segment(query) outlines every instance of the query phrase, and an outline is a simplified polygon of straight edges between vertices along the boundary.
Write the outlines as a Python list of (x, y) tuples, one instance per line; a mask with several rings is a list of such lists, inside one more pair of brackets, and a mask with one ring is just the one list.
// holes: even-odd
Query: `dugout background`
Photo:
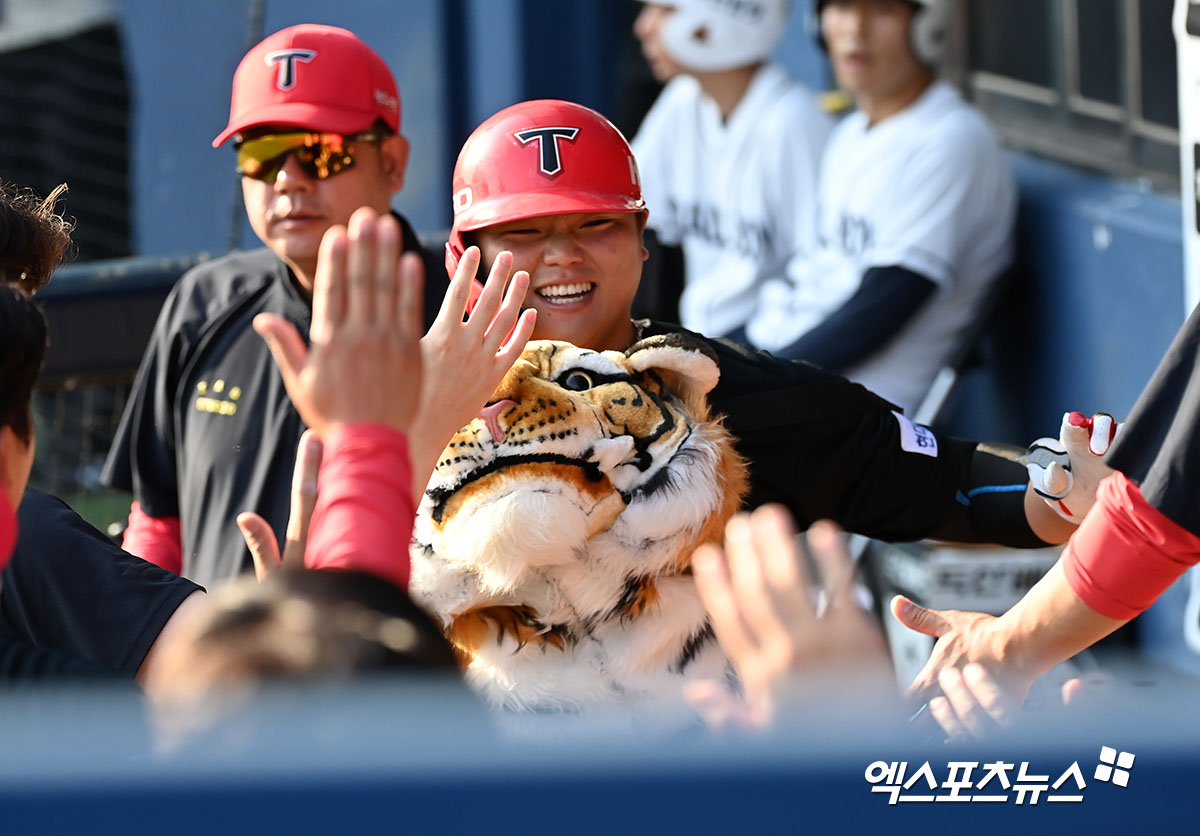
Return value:
[[(226, 121), (230, 79), (243, 51), (266, 34), (305, 20), (352, 28), (380, 53), (397, 74), (412, 156), (405, 190), (394, 202), (433, 243), (449, 223), (449, 178), (457, 148), (473, 127), (501, 107), (531, 97), (565, 97), (598, 108), (631, 134), (656, 91), (629, 32), (637, 0), (134, 0), (111, 0), (125, 73), (83, 48), (52, 51), (0, 75), (0, 102), (11, 103), (0, 141), (0, 158), (38, 142), (32, 100), (46, 113), (59, 113), (69, 152), (99, 184), (100, 220), (86, 218), (83, 205), (67, 204), (80, 217), (81, 256), (131, 254), (132, 261), (66, 267), (44, 295), (55, 333), (47, 379), (38, 400), (40, 439), (36, 484), (67, 496), (98, 523), (118, 517), (127, 500), (92, 493), (105, 450), (157, 305), (181, 269), (199, 259), (256, 243), (245, 224), (231, 150), (209, 145)], [(1172, 143), (1173, 43), (1162, 25), (1172, 0), (1043, 0), (1007, 3), (964, 1), (947, 74), (998, 122), (1021, 188), (1018, 268), (983, 342), (984, 363), (967, 376), (944, 422), (957, 434), (1023, 443), (1054, 431), (1064, 410), (1126, 412), (1184, 318), (1181, 225), (1177, 184), (1160, 151)], [(1200, 659), (1181, 640), (1185, 590), (1182, 584), (1142, 620), (1148, 653), (1200, 672)], [(812, 33), (808, 0), (796, 0), (797, 10), (777, 58), (814, 89), (827, 89), (829, 73)], [(68, 12), (74, 0), (0, 0), (0, 15), (24, 2)], [(102, 221), (107, 252), (81, 242)], [(1023, 60), (1005, 63), (1007, 36)], [(19, 180), (38, 179), (18, 167), (3, 172)], [(53, 78), (51, 93), (35, 85)]]

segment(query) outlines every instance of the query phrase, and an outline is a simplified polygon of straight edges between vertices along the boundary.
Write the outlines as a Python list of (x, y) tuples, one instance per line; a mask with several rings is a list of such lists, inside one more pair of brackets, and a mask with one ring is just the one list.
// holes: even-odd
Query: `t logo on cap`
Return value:
[(297, 24), (274, 33), (249, 50), (239, 64), (233, 78), (228, 126), (212, 141), (216, 148), (235, 136), (257, 127), (283, 128), (303, 132), (350, 135), (369, 131), (381, 120), (387, 132), (399, 134), (401, 125), (400, 99), (395, 80), (383, 59), (349, 30), (320, 24)]
[(264, 60), (267, 65), (279, 64), (276, 82), (277, 89), (288, 90), (295, 86), (296, 80), (296, 62), (301, 61), (307, 63), (312, 61), (317, 55), (316, 50), (302, 49), (287, 49), (268, 53), (264, 56)]

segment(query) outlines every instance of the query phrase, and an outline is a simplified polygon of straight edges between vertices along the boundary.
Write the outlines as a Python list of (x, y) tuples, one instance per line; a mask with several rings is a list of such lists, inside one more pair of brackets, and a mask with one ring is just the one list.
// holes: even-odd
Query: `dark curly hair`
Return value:
[(32, 392), (42, 367), (48, 339), (47, 323), (40, 308), (25, 291), (16, 286), (0, 283), (0, 427), (9, 426), (23, 442), (29, 442), (32, 426), (29, 404)]
[(12, 184), (0, 184), (0, 281), (16, 285), (31, 295), (45, 285), (51, 275), (72, 249), (71, 232), (74, 224), (54, 211), (58, 200), (67, 190), (66, 184), (60, 184), (44, 200), (30, 189)]

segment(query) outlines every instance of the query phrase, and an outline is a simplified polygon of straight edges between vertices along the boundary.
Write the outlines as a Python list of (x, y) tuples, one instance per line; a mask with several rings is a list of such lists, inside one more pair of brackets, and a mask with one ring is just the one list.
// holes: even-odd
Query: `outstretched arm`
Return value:
[(940, 690), (939, 675), (948, 668), (963, 668), (970, 663), (980, 663), (994, 677), (1009, 699), (1018, 704), (1024, 701), (1034, 681), (1053, 666), (1069, 658), (1122, 626), (1127, 620), (1108, 618), (1091, 609), (1074, 591), (1067, 581), (1060, 561), (1012, 608), (1000, 617), (974, 612), (928, 610), (898, 595), (891, 604), (893, 614), (905, 626), (938, 639), (930, 659), (909, 688), (909, 694), (929, 697)]
[(1023, 699), (1033, 681), (1046, 670), (1106, 636), (1150, 606), (1189, 567), (1200, 561), (1200, 539), (1155, 509), (1123, 474), (1116, 472), (1101, 483), (1096, 503), (1056, 564), (1011, 610), (998, 618), (978, 613), (926, 610), (900, 596), (892, 602), (893, 614), (908, 627), (938, 638), (933, 655), (912, 686), (914, 693), (934, 690), (939, 672), (945, 668), (978, 661), (988, 667), (1015, 699)]
[(269, 345), (293, 403), (313, 433), (325, 443), (319, 490), (311, 524), (311, 543), (304, 562), (311, 568), (351, 568), (371, 572), (404, 588), (408, 578), (407, 542), (411, 533), (413, 507), (405, 434), (418, 411), (422, 366), (419, 338), (421, 333), (421, 263), (416, 255), (399, 256), (400, 232), (396, 219), (362, 208), (353, 215), (348, 229), (333, 227), (323, 237), (314, 287), (310, 350), (292, 325), (274, 315), (258, 315), (254, 326)]

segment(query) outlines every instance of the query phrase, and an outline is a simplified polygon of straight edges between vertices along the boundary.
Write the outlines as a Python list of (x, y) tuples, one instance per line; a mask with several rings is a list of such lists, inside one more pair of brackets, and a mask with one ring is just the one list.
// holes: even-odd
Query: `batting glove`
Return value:
[(1068, 521), (1078, 524), (1094, 504), (1098, 483), (1113, 471), (1103, 461), (1104, 456), (1124, 425), (1116, 422), (1110, 414), (1098, 413), (1089, 419), (1077, 411), (1064, 414), (1059, 439), (1043, 438), (1036, 440), (1029, 448), (1026, 458), (1027, 468), (1033, 488), (1055, 512)]

